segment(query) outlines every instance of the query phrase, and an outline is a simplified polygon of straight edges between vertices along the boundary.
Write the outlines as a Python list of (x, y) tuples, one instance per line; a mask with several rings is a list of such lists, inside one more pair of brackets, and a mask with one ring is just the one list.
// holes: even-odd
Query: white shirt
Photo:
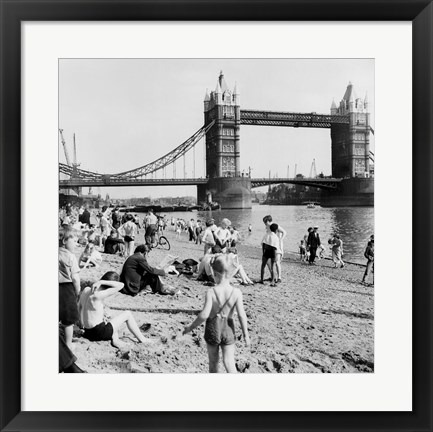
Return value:
[(158, 220), (158, 218), (152, 213), (150, 214), (149, 214), (145, 217), (146, 225), (156, 225)]

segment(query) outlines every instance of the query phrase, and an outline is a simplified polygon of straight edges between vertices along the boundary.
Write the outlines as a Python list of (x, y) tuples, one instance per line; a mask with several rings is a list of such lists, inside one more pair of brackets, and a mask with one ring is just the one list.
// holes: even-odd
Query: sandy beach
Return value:
[[(242, 340), (240, 325), (236, 318), (236, 331), (237, 337), (235, 358), (238, 371), (245, 373), (339, 373), (374, 372), (374, 287), (367, 287), (360, 284), (364, 270), (361, 266), (348, 264), (342, 269), (333, 269), (331, 260), (321, 260), (316, 267), (300, 262), (297, 254), (285, 253), (282, 265), (282, 283), (270, 288), (268, 281), (265, 285), (237, 286), (242, 289), (252, 347), (246, 348)], [(81, 336), (78, 327), (74, 338), (74, 348), (78, 365), (90, 373), (208, 373), (208, 364), (206, 344), (203, 338), (204, 324), (188, 335), (182, 336), (183, 327), (193, 320), (202, 307), (205, 293), (208, 288), (205, 283), (196, 281), (194, 277), (168, 275), (164, 281), (180, 290), (179, 294), (168, 296), (140, 293), (135, 298), (119, 293), (106, 301), (106, 311), (109, 316), (114, 316), (124, 310), (131, 310), (138, 324), (151, 323), (151, 328), (145, 335), (155, 341), (150, 345), (136, 343), (125, 327), (120, 332), (121, 340), (130, 345), (129, 353), (120, 353), (107, 342), (90, 342)], [(165, 234), (171, 243), (171, 250), (167, 252), (157, 248), (149, 254), (149, 264), (156, 266), (166, 253), (180, 257), (179, 261), (189, 258), (197, 260), (202, 256), (202, 246), (188, 242), (187, 234), (183, 233), (181, 239), (176, 239), (173, 231), (167, 230)], [(120, 272), (124, 259), (119, 256), (102, 254), (103, 262), (100, 267), (81, 270), (82, 289), (98, 279), (108, 270)], [(259, 279), (261, 260), (261, 249), (239, 244), (238, 249), (240, 262), (253, 282)], [(135, 244), (144, 242), (142, 229)], [(77, 245), (76, 256), (80, 256), (83, 248)], [(220, 362), (220, 371), (225, 370)]]

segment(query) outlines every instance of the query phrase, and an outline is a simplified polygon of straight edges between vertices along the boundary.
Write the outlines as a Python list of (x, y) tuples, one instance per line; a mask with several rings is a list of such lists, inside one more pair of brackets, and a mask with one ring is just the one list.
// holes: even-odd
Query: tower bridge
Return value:
[[(251, 188), (278, 183), (299, 184), (323, 189), (325, 198), (334, 205), (338, 205), (340, 196), (342, 205), (373, 205), (373, 195), (374, 179), (370, 177), (370, 164), (371, 154), (369, 146), (369, 138), (372, 131), (369, 120), (369, 107), (367, 95), (362, 99), (357, 97), (352, 84), (348, 85), (344, 95), (338, 106), (332, 101), (330, 114), (304, 113), (261, 110), (240, 109), (240, 97), (236, 86), (231, 90), (227, 85), (222, 71), (218, 78), (215, 90), (211, 92), (206, 91), (204, 102), (204, 125), (194, 134), (184, 142), (167, 154), (152, 162), (138, 168), (115, 174), (101, 174), (65, 164), (59, 164), (59, 171), (69, 177), (59, 181), (59, 187), (106, 186), (197, 185), (197, 200), (202, 203), (210, 198), (219, 202), (222, 208), (251, 208)], [(240, 125), (292, 127), (297, 128), (330, 128), (331, 144), (332, 178), (252, 178), (241, 173), (240, 166)], [(183, 158), (185, 168), (185, 153), (192, 151), (202, 138), (205, 138), (205, 158), (206, 178), (175, 178), (176, 161)], [(173, 177), (168, 179), (166, 173), (169, 166), (173, 167)], [(155, 178), (156, 172), (164, 172), (164, 179)]]

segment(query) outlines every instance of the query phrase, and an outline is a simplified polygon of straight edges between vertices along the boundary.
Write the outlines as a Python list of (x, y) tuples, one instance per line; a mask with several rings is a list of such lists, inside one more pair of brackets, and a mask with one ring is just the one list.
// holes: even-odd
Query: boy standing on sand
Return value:
[(143, 336), (135, 320), (130, 311), (125, 311), (108, 321), (104, 320), (104, 300), (118, 292), (123, 288), (124, 284), (119, 281), (119, 276), (116, 272), (110, 271), (102, 276), (101, 280), (96, 282), (90, 287), (86, 287), (83, 291), (80, 297), (79, 304), (80, 319), (84, 329), (84, 337), (91, 341), (105, 341), (110, 340), (113, 347), (120, 349), (124, 349), (127, 344), (121, 343), (118, 334), (119, 328), (125, 323), (132, 334), (137, 338), (138, 342), (142, 343), (151, 341)]
[(300, 259), (301, 261), (305, 261), (306, 259), (306, 247), (304, 239), (301, 239), (299, 246)]
[(78, 320), (77, 297), (80, 292), (80, 278), (79, 273), (80, 271), (77, 259), (74, 254), (77, 241), (77, 237), (73, 229), (67, 228), (59, 233), (59, 250), (58, 254), (59, 266), (59, 275), (58, 279), (59, 285), (59, 320), (64, 327), (66, 345), (71, 349), (72, 348), (73, 326)]
[(244, 309), (242, 293), (239, 289), (231, 286), (230, 281), (233, 276), (238, 270), (238, 268), (232, 254), (223, 254), (212, 258), (210, 265), (217, 285), (209, 289), (206, 294), (203, 310), (199, 314), (192, 324), (184, 328), (183, 334), (185, 335), (206, 321), (205, 334), (204, 338), (207, 344), (208, 355), (209, 359), (209, 373), (218, 373), (219, 353), (220, 346), (222, 353), (224, 367), (228, 373), (237, 373), (234, 357), (234, 353), (236, 337), (233, 316), (236, 309), (241, 326), (246, 346), (250, 345), (246, 314)]
[(123, 235), (126, 247), (126, 256), (128, 257), (133, 254), (134, 248), (135, 237), (137, 233), (137, 226), (135, 222), (134, 223), (134, 218), (132, 214), (128, 213), (126, 216), (126, 222), (117, 230)]
[[(279, 242), (279, 250), (275, 258), (275, 262), (277, 273), (277, 277), (276, 279), (277, 283), (281, 282), (281, 261), (283, 257), (283, 241), (286, 236), (286, 231), (282, 227), (277, 225), (278, 228), (276, 232)], [(262, 218), (266, 228), (266, 232), (269, 233), (270, 231), (270, 227), (272, 223), (272, 215), (268, 215)]]
[[(270, 231), (266, 233), (262, 241), (262, 250), (263, 252), (260, 279), (260, 283), (263, 284), (264, 282), (264, 271), (267, 264), (268, 264), (271, 273), (271, 282), (270, 286), (272, 287), (276, 286), (276, 283), (274, 269), (277, 254), (281, 254), (280, 243), (279, 239), (276, 233), (278, 229), (278, 225), (274, 223), (270, 225)], [(270, 259), (270, 266), (269, 264)], [(281, 279), (278, 280), (281, 281)]]

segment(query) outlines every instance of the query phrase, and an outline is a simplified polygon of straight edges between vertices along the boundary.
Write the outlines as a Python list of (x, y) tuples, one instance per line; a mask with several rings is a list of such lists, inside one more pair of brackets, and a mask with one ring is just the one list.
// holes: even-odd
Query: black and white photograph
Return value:
[(375, 60), (370, 58), (286, 59), (122, 59), (62, 58), (58, 60), (59, 264), (59, 373), (245, 373), (254, 374), (277, 373), (375, 373), (374, 196), (375, 156)]

